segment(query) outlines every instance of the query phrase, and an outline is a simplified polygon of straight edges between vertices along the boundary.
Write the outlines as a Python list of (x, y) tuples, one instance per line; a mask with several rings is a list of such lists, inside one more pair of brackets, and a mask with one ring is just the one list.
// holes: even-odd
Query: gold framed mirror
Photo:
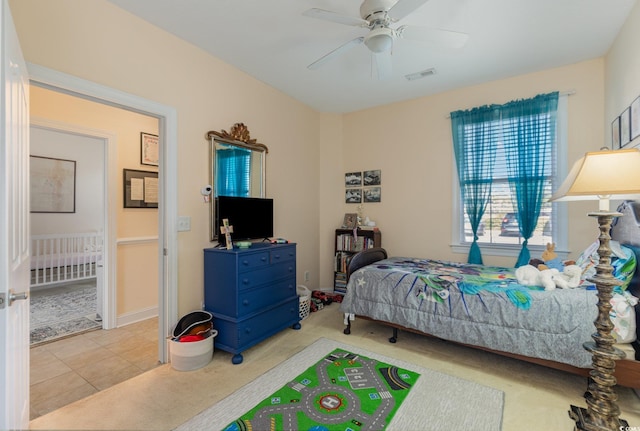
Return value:
[(251, 138), (248, 128), (242, 123), (235, 123), (229, 132), (223, 131), (209, 131), (206, 136), (210, 143), (209, 159), (210, 167), (210, 182), (212, 189), (210, 203), (210, 240), (215, 242), (218, 238), (218, 226), (216, 226), (216, 197), (221, 196), (252, 197), (266, 198), (266, 156), (268, 149), (266, 145), (262, 144)]

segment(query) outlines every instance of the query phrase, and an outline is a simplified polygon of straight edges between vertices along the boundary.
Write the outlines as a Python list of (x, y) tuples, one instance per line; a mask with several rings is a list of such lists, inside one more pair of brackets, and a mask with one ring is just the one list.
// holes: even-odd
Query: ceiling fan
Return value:
[(366, 35), (350, 40), (307, 66), (311, 70), (317, 69), (326, 63), (363, 43), (371, 51), (377, 70), (379, 79), (384, 79), (390, 77), (392, 68), (391, 59), (393, 45), (396, 39), (409, 39), (426, 42), (430, 44), (454, 48), (459, 48), (463, 46), (468, 38), (467, 34), (448, 30), (404, 25), (394, 29), (389, 26), (402, 19), (423, 5), (429, 0), (364, 0), (360, 7), (360, 18), (321, 9), (313, 8), (303, 12), (303, 15), (336, 23), (370, 29)]

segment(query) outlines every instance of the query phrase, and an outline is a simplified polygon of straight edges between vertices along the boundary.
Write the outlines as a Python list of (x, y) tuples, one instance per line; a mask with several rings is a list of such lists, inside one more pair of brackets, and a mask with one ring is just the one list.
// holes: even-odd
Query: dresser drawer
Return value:
[(295, 274), (296, 268), (295, 261), (289, 261), (287, 262), (273, 264), (263, 269), (258, 269), (253, 271), (245, 272), (238, 274), (238, 289), (241, 291), (254, 288), (269, 282), (280, 280), (291, 277), (295, 278)]
[(271, 251), (270, 255), (270, 259), (271, 263), (275, 263), (289, 261), (294, 261), (296, 257), (296, 251), (294, 247), (283, 247), (283, 248)]
[(238, 258), (238, 272), (243, 272), (248, 271), (270, 264), (270, 253), (267, 251), (258, 253), (241, 255)]
[(256, 344), (274, 334), (282, 330), (299, 322), (299, 301), (297, 297), (291, 300), (284, 301), (280, 304), (245, 319), (236, 319), (225, 316), (218, 316), (214, 315), (213, 323), (215, 329), (219, 331), (215, 341), (215, 349), (219, 348), (234, 353), (238, 353)]
[(295, 278), (291, 278), (287, 280), (250, 290), (243, 290), (239, 295), (238, 310), (238, 317), (245, 316), (261, 310), (271, 305), (282, 301), (286, 299), (296, 297), (297, 295)]

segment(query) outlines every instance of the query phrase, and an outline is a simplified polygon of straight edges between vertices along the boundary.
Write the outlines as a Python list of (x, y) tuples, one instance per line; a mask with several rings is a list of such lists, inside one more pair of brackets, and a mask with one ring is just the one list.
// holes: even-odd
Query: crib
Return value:
[(102, 263), (103, 249), (103, 232), (93, 232), (37, 235), (31, 235), (31, 288), (39, 288), (62, 283), (96, 278), (97, 268)]

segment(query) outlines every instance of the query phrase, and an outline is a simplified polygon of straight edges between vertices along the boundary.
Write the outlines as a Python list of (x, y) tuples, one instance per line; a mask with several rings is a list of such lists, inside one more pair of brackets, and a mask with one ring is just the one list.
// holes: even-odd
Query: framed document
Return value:
[(124, 208), (158, 208), (158, 172), (123, 169)]
[(158, 136), (156, 135), (141, 132), (141, 164), (146, 165), (155, 166), (159, 166), (159, 147)]

